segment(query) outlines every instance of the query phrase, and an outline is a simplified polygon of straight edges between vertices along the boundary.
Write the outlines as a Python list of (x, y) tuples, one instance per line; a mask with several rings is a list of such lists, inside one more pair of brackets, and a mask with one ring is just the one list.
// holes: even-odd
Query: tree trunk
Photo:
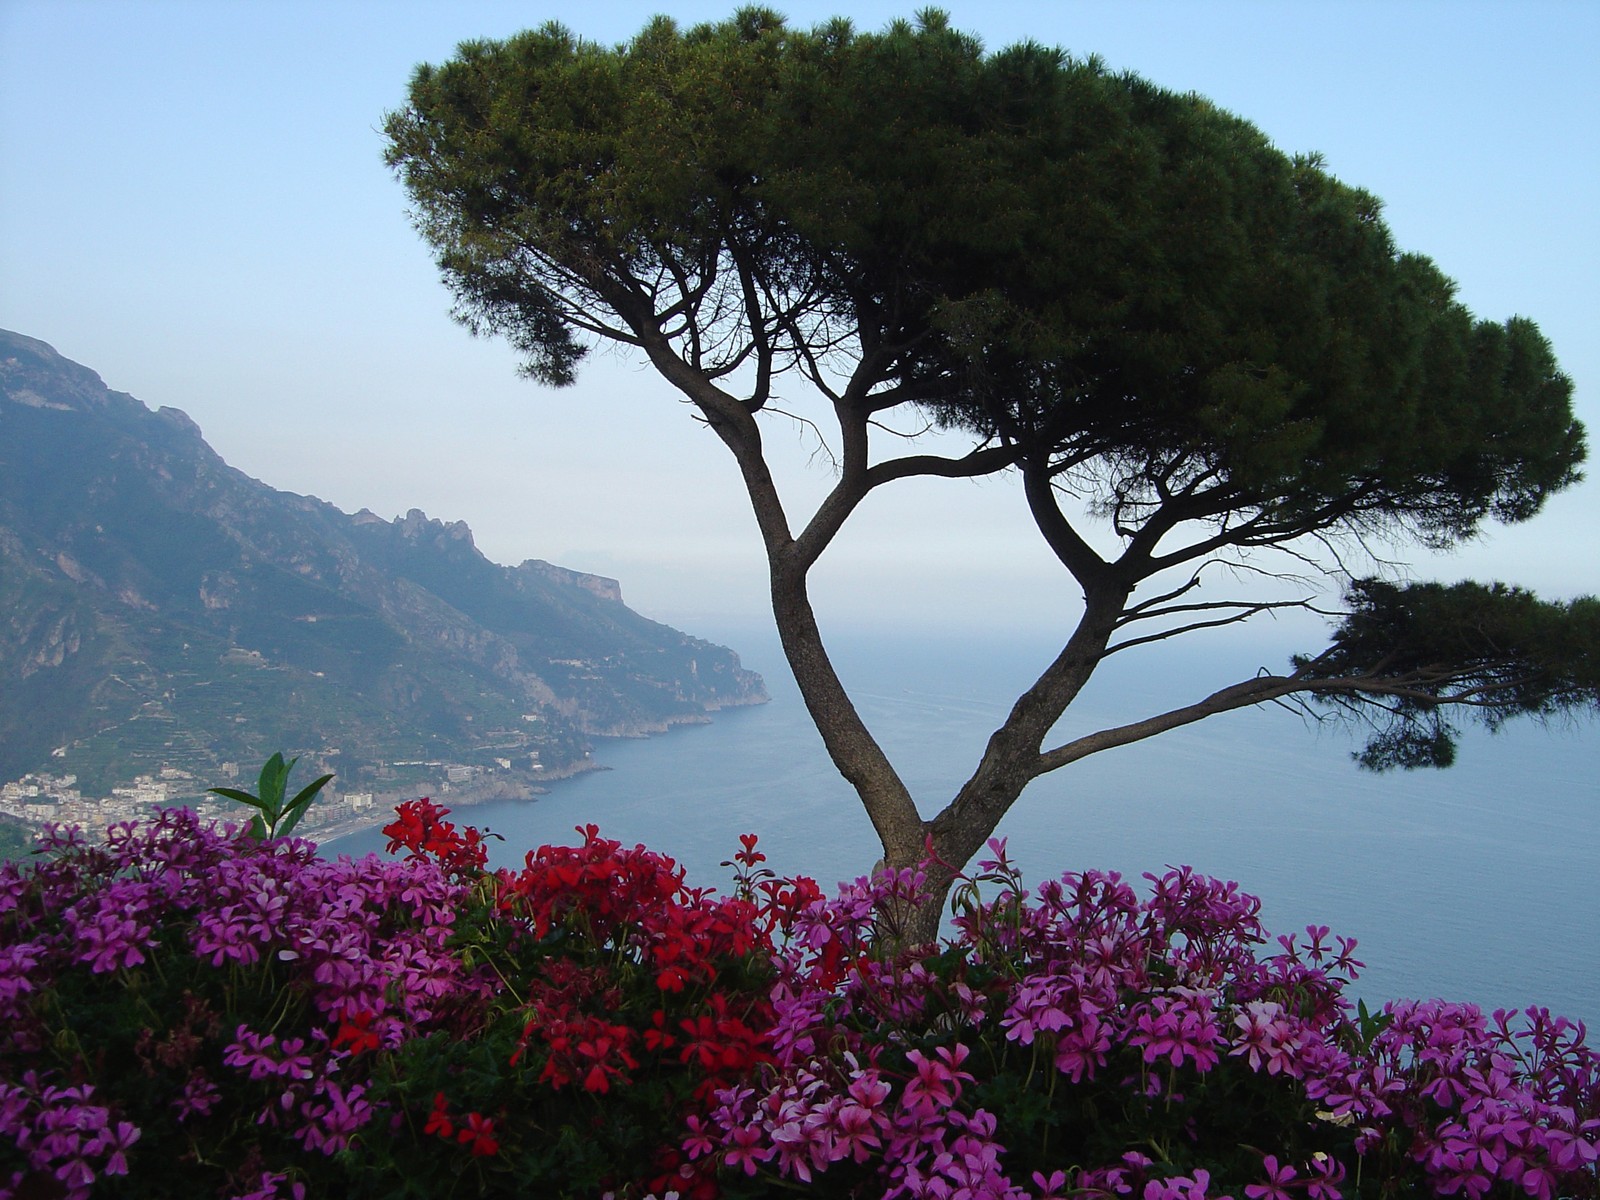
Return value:
[(780, 560), (772, 565), (772, 597), (774, 616), (784, 652), (811, 717), (836, 768), (857, 793), (878, 836), (886, 865), (916, 865), (921, 859), (928, 832), (907, 788), (862, 720), (834, 670), (825, 648), (805, 588), (804, 573), (785, 570)]
[(1042, 745), (1049, 733), (1095, 670), (1126, 602), (1128, 589), (1110, 583), (1088, 593), (1085, 611), (1067, 644), (1029, 690), (1017, 700), (1005, 722), (992, 734), (977, 769), (947, 806), (933, 819), (923, 823), (926, 837), (910, 858), (898, 858), (886, 849), (885, 865), (892, 869), (925, 864), (927, 899), (916, 911), (907, 915), (904, 939), (911, 944), (935, 940), (954, 880), (983, 849), (1001, 821), (1029, 783), (1042, 772)]

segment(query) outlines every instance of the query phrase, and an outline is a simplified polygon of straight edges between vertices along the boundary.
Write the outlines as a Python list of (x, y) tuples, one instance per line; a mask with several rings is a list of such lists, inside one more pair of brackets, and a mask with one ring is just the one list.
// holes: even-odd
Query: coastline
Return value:
[[(550, 794), (551, 788), (542, 783), (520, 787), (503, 785), (472, 787), (444, 784), (435, 789), (375, 795), (370, 809), (358, 814), (343, 815), (326, 823), (302, 828), (296, 831), (321, 847), (354, 834), (379, 830), (394, 819), (396, 806), (407, 801), (426, 797), (454, 813), (467, 808), (498, 801), (514, 800), (531, 804)], [(546, 776), (545, 783), (556, 784), (575, 777), (611, 768), (591, 757)]]
[[(552, 793), (550, 786), (587, 774), (612, 770), (598, 757), (604, 746), (597, 745), (593, 755), (543, 777), (540, 783), (520, 787), (504, 784), (470, 787), (442, 783), (432, 791), (374, 794), (372, 807), (359, 814), (343, 815), (324, 824), (302, 828), (301, 833), (320, 847), (355, 834), (379, 830), (393, 819), (396, 805), (424, 795), (454, 813), (462, 809), (499, 801), (518, 801), (531, 804)], [(756, 707), (770, 703), (770, 697), (764, 693), (757, 696), (731, 699), (699, 713), (678, 714), (647, 725), (634, 725), (626, 732), (586, 732), (596, 743), (646, 741), (678, 730), (714, 724), (713, 714), (723, 710)]]
[[(397, 805), (424, 796), (453, 811), (501, 801), (533, 803), (550, 793), (552, 785), (583, 775), (613, 769), (597, 757), (604, 742), (646, 741), (680, 728), (713, 725), (716, 711), (762, 706), (771, 701), (763, 688), (758, 694), (725, 699), (699, 712), (675, 714), (658, 721), (631, 725), (621, 730), (585, 730), (596, 746), (581, 759), (533, 778), (525, 774), (513, 779), (494, 779), (455, 785), (442, 778), (403, 789), (331, 794), (313, 807), (293, 833), (323, 848), (350, 836), (380, 830), (393, 820)], [(242, 809), (207, 794), (174, 797), (157, 807), (191, 809), (210, 821), (243, 823), (250, 815)], [(29, 841), (43, 832), (48, 823), (0, 812), (0, 819)], [(67, 817), (60, 823), (77, 826), (87, 832), (102, 831), (117, 819), (140, 819), (141, 814), (129, 812), (108, 820)]]

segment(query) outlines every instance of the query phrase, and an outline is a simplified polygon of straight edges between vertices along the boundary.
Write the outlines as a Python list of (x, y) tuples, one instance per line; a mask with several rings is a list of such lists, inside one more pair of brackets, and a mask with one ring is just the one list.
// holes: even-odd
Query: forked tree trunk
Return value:
[(976, 770), (952, 800), (934, 818), (924, 821), (900, 778), (851, 705), (828, 660), (800, 579), (780, 598), (774, 589), (774, 609), (785, 649), (814, 721), (838, 769), (856, 790), (879, 835), (885, 869), (920, 868), (924, 875), (924, 902), (883, 914), (893, 942), (909, 946), (936, 940), (952, 886), (993, 835), (1002, 818), (1041, 770), (1043, 741), (1097, 667), (1127, 599), (1124, 587), (1108, 586), (1093, 591), (1071, 639), (1031, 688), (1018, 698), (1004, 723), (992, 734)]

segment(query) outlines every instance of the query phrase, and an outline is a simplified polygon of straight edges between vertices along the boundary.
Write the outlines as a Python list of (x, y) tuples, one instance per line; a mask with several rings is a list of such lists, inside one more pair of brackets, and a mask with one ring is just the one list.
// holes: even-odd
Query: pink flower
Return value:
[(916, 1049), (907, 1054), (907, 1060), (917, 1072), (904, 1089), (902, 1103), (911, 1111), (934, 1112), (952, 1107), (961, 1093), (961, 1080), (971, 1081), (973, 1076), (959, 1069), (971, 1052), (966, 1045), (958, 1043), (955, 1047), (937, 1047), (934, 1059), (929, 1059)]
[(91, 1145), (91, 1151), (98, 1154), (110, 1153), (101, 1170), (108, 1175), (128, 1175), (128, 1164), (124, 1153), (141, 1138), (141, 1130), (130, 1122), (117, 1122), (114, 1130), (109, 1127), (103, 1129)]
[(883, 1143), (878, 1135), (888, 1127), (890, 1121), (881, 1112), (852, 1101), (840, 1106), (834, 1119), (835, 1141), (834, 1149), (836, 1158), (853, 1157), (857, 1163), (867, 1162), (873, 1151), (880, 1149)]
[(207, 1116), (221, 1099), (221, 1093), (202, 1071), (197, 1071), (185, 1081), (180, 1097), (170, 1105), (176, 1112), (178, 1121), (182, 1123), (192, 1116)]
[(742, 1168), (747, 1176), (754, 1176), (762, 1163), (771, 1159), (775, 1153), (773, 1149), (763, 1146), (763, 1130), (759, 1123), (734, 1128), (728, 1131), (725, 1154), (725, 1164), (730, 1168)]
[(1238, 1030), (1230, 1056), (1245, 1055), (1252, 1070), (1259, 1071), (1263, 1069), (1270, 1075), (1284, 1074), (1297, 1078), (1300, 1073), (1294, 1055), (1300, 1039), (1280, 1005), (1270, 1001), (1248, 1001), (1233, 1021)]
[(1345, 1177), (1345, 1169), (1339, 1161), (1325, 1154), (1314, 1154), (1310, 1167), (1311, 1177), (1307, 1180), (1306, 1189), (1309, 1200), (1342, 1200), (1342, 1194), (1338, 1187)]
[(1127, 1038), (1128, 1044), (1143, 1047), (1144, 1062), (1153, 1064), (1165, 1059), (1175, 1066), (1181, 1066), (1188, 1059), (1200, 1070), (1207, 1070), (1219, 1060), (1215, 1047), (1220, 1038), (1209, 998), (1200, 993), (1176, 992), (1157, 996), (1139, 1011), (1134, 1030)]
[(1072, 1022), (1063, 1006), (1069, 1003), (1070, 981), (1060, 978), (1035, 978), (1024, 979), (1016, 988), (1001, 1023), (1007, 1039), (1027, 1046), (1033, 1043), (1036, 1033), (1058, 1031)]
[(1179, 1176), (1149, 1181), (1145, 1186), (1142, 1200), (1208, 1200), (1209, 1172), (1204, 1169), (1196, 1169), (1192, 1177)]
[(1248, 1184), (1244, 1189), (1246, 1196), (1253, 1200), (1292, 1200), (1287, 1189), (1298, 1174), (1292, 1166), (1280, 1165), (1276, 1157), (1272, 1155), (1265, 1155), (1263, 1163), (1269, 1181), (1265, 1184)]

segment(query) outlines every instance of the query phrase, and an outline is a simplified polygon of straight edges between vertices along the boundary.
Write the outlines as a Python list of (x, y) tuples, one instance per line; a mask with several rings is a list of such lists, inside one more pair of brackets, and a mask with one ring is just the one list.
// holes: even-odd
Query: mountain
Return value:
[(219, 782), (227, 764), (256, 765), (280, 747), (337, 773), (341, 787), (391, 792), (444, 771), (488, 794), (523, 794), (540, 782), (587, 766), (590, 737), (646, 735), (725, 706), (765, 701), (763, 684), (731, 651), (644, 618), (624, 605), (617, 582), (532, 560), (508, 569), (484, 558), (465, 523), (445, 524), (415, 510), (393, 521), (273, 489), (224, 463), (180, 410), (148, 408), (37, 340), (0, 330), (0, 783), (37, 771), (76, 775), (79, 789), (100, 794), (142, 773)]

